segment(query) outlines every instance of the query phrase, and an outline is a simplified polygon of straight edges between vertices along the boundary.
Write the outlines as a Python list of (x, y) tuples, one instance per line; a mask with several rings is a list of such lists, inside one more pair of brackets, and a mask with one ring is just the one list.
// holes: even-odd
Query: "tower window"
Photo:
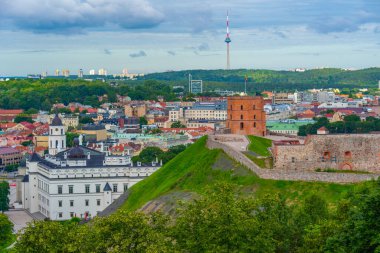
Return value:
[(243, 119), (243, 115), (242, 114), (240, 118), (241, 118), (242, 121)]
[(240, 130), (243, 130), (244, 128), (244, 123), (242, 121), (240, 124)]
[(58, 148), (58, 140), (56, 140), (56, 144), (55, 148)]
[(241, 110), (243, 110), (243, 105), (241, 105)]
[(256, 128), (256, 122), (254, 122), (253, 127)]
[(61, 135), (63, 135), (63, 129), (61, 129)]
[(254, 104), (253, 106), (253, 110), (255, 110), (256, 109)]
[(256, 115), (254, 115), (254, 119), (256, 119)]

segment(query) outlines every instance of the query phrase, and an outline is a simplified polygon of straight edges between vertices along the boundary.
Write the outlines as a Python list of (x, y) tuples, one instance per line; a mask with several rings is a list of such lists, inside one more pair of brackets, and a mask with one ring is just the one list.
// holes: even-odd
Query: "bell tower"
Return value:
[(60, 152), (66, 149), (66, 137), (64, 127), (61, 120), (58, 115), (57, 113), (56, 113), (49, 127), (49, 154), (51, 155), (55, 155)]

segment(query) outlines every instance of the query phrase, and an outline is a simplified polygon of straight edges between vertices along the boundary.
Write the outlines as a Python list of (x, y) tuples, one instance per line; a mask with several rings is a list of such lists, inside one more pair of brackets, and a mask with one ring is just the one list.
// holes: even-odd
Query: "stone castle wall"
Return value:
[(264, 179), (279, 180), (302, 181), (315, 181), (333, 183), (353, 183), (372, 180), (379, 178), (379, 174), (364, 174), (342, 173), (337, 173), (317, 172), (297, 170), (285, 169), (262, 169), (260, 168), (242, 153), (234, 149), (227, 145), (214, 140), (214, 136), (209, 136), (207, 143), (207, 147), (210, 149), (221, 149), (228, 155), (232, 158), (252, 171), (260, 177)]
[(307, 138), (304, 145), (274, 145), (272, 149), (274, 157), (274, 167), (277, 169), (300, 170), (306, 170), (313, 171), (318, 168), (323, 169), (331, 168), (341, 170), (354, 170), (371, 172), (376, 173), (380, 173), (380, 134), (359, 134), (349, 135), (343, 134), (341, 135), (312, 135)]

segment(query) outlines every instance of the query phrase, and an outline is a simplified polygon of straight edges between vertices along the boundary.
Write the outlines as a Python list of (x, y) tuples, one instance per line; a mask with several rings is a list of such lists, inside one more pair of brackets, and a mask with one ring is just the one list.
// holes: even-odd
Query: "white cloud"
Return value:
[(156, 26), (164, 20), (163, 14), (156, 9), (146, 0), (0, 0), (0, 20), (9, 25), (13, 25), (19, 28), (39, 32), (50, 32), (55, 33), (68, 32), (79, 33), (85, 31), (85, 29), (98, 28), (108, 25), (115, 25), (126, 29), (147, 28)]

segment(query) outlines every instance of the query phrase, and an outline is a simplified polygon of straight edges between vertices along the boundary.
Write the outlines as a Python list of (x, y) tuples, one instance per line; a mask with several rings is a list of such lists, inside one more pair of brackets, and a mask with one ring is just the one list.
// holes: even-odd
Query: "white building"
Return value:
[(131, 162), (130, 156), (112, 156), (105, 152), (101, 152), (84, 147), (79, 145), (79, 140), (75, 140), (75, 147), (66, 150), (66, 141), (63, 137), (65, 132), (58, 116), (53, 121), (49, 131), (49, 154), (43, 158), (34, 153), (27, 162), (27, 173), (22, 182), (22, 206), (31, 213), (55, 220), (66, 220), (72, 217), (80, 217), (82, 218), (93, 217), (103, 210), (122, 194), (130, 187), (156, 171), (161, 165), (157, 161), (147, 165), (143, 165), (139, 163), (135, 165)]

